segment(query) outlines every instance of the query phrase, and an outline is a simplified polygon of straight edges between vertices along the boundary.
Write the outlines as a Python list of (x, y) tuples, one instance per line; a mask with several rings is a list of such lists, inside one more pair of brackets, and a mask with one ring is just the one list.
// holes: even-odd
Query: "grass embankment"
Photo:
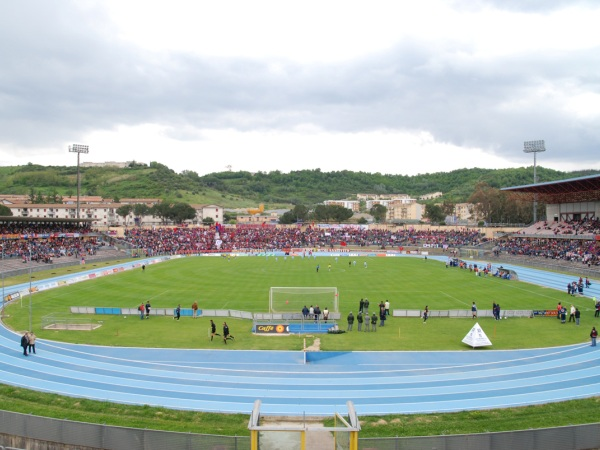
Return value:
[[(0, 409), (34, 415), (77, 421), (127, 427), (196, 433), (245, 436), (250, 434), (247, 428), (249, 414), (219, 414), (184, 411), (153, 407), (125, 405), (47, 394), (9, 386), (0, 385)], [(600, 422), (600, 399), (592, 398), (543, 405), (514, 408), (438, 414), (392, 415), (380, 416), (360, 416), (361, 428), (360, 437), (427, 436), (457, 434), (467, 434), (551, 427)], [(333, 426), (333, 419), (324, 422), (329, 426)]]

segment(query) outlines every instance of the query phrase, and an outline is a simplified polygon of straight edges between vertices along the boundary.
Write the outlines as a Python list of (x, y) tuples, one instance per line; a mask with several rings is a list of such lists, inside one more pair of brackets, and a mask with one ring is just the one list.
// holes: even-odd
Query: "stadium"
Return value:
[[(600, 361), (588, 338), (599, 290), (600, 177), (596, 176), (505, 189), (546, 202), (548, 219), (515, 231), (502, 230), (491, 236), (478, 230), (340, 230), (256, 228), (204, 230), (203, 239), (222, 241), (222, 251), (173, 247), (173, 242), (188, 242), (190, 230), (166, 231), (144, 230), (124, 236), (121, 248), (129, 244), (129, 255), (118, 249), (112, 237), (64, 223), (37, 223), (39, 237), (24, 239), (23, 227), (32, 228), (32, 222), (3, 218), (3, 292), (2, 383), (61, 395), (122, 403), (248, 415), (251, 437), (233, 443), (204, 437), (202, 448), (257, 448), (259, 433), (264, 441), (270, 433), (290, 433), (305, 441), (310, 425), (290, 429), (260, 424), (272, 417), (339, 416), (339, 424), (330, 427), (337, 448), (429, 448), (434, 445), (449, 448), (597, 448), (600, 429), (596, 423), (556, 429), (404, 439), (360, 438), (360, 416), (474, 411), (551, 403), (600, 395), (596, 374)], [(144, 431), (121, 431), (91, 426), (85, 434), (77, 424), (55, 424), (36, 417), (36, 427), (28, 426), (28, 418), (4, 412), (0, 433), (14, 438), (51, 441), (92, 448), (164, 448), (166, 439), (183, 439)], [(383, 301), (391, 298), (391, 317), (375, 318), (376, 331), (363, 332), (357, 341), (357, 330), (348, 330), (347, 313), (357, 313), (361, 298), (370, 297), (372, 312)], [(46, 279), (34, 280), (34, 269), (56, 265), (39, 261), (58, 243), (78, 268)], [(474, 325), (470, 303), (477, 300), (477, 319), (493, 346), (474, 349), (461, 342)], [(208, 320), (230, 323), (236, 342), (221, 343), (216, 351), (205, 330)], [(40, 357), (23, 358), (18, 347), (19, 331), (35, 330)], [(556, 303), (575, 304), (582, 314), (582, 326), (556, 321)], [(327, 325), (322, 316), (305, 318), (301, 310), (304, 300), (332, 308)], [(197, 331), (189, 304), (200, 299), (202, 331)], [(591, 282), (573, 295), (565, 293), (565, 286), (586, 278)], [(140, 320), (137, 304), (152, 299), (151, 316)], [(267, 324), (284, 336), (260, 336), (256, 328)], [(489, 315), (491, 302), (502, 304), (501, 322)], [(261, 241), (286, 242), (276, 250), (253, 244)], [(178, 325), (185, 326), (182, 341), (168, 339)], [(182, 322), (172, 320), (176, 304), (182, 303)], [(367, 238), (375, 244), (369, 248), (352, 245)], [(145, 257), (127, 258), (138, 248), (145, 248)], [(87, 327), (103, 322), (97, 329), (83, 332), (70, 327)], [(501, 267), (513, 280), (493, 276)], [(29, 258), (14, 257), (26, 246)], [(111, 443), (110, 434), (118, 434), (123, 441)], [(346, 333), (328, 333), (333, 325)], [(20, 272), (22, 281), (8, 284)], [(430, 312), (427, 322), (422, 315), (426, 307)], [(449, 260), (461, 262), (461, 267), (447, 264)], [(305, 287), (320, 287), (311, 293)]]

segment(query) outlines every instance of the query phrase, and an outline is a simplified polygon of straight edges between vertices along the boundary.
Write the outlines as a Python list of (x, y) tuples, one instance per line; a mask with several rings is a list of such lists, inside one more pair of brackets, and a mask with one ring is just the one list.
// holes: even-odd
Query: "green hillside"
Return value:
[[(533, 168), (499, 169), (462, 169), (449, 172), (427, 173), (411, 176), (345, 171), (323, 172), (319, 170), (303, 170), (284, 173), (278, 171), (253, 173), (241, 171), (213, 173), (201, 176), (191, 170), (177, 173), (163, 164), (153, 162), (149, 165), (133, 163), (127, 168), (105, 167), (81, 168), (81, 195), (95, 195), (118, 200), (122, 198), (154, 198), (191, 203), (217, 203), (229, 208), (254, 206), (258, 203), (265, 203), (269, 208), (286, 207), (293, 204), (313, 205), (328, 199), (352, 198), (358, 193), (390, 194), (395, 193), (409, 194), (413, 197), (439, 191), (444, 193), (443, 201), (466, 202), (479, 182), (484, 182), (496, 188), (532, 183), (533, 177)], [(77, 167), (43, 166), (29, 164), (25, 166), (0, 167), (0, 194), (40, 195), (45, 198), (76, 195)], [(544, 182), (600, 173), (593, 170), (566, 172), (537, 167), (539, 182)]]

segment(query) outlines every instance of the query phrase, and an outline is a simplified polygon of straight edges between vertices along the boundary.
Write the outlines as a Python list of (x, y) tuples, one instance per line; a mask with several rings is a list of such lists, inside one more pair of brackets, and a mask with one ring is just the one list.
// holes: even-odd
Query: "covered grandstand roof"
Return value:
[(600, 175), (592, 175), (587, 176), (557, 181), (502, 188), (501, 191), (508, 191), (522, 194), (533, 199), (534, 195), (537, 194), (537, 200), (547, 203), (561, 203), (587, 201), (596, 201), (600, 200)]

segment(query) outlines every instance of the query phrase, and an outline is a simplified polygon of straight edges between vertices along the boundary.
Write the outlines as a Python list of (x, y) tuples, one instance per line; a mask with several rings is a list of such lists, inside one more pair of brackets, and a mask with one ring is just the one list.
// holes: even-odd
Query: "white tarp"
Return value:
[(466, 335), (462, 342), (474, 348), (477, 347), (489, 346), (493, 345), (477, 322)]

